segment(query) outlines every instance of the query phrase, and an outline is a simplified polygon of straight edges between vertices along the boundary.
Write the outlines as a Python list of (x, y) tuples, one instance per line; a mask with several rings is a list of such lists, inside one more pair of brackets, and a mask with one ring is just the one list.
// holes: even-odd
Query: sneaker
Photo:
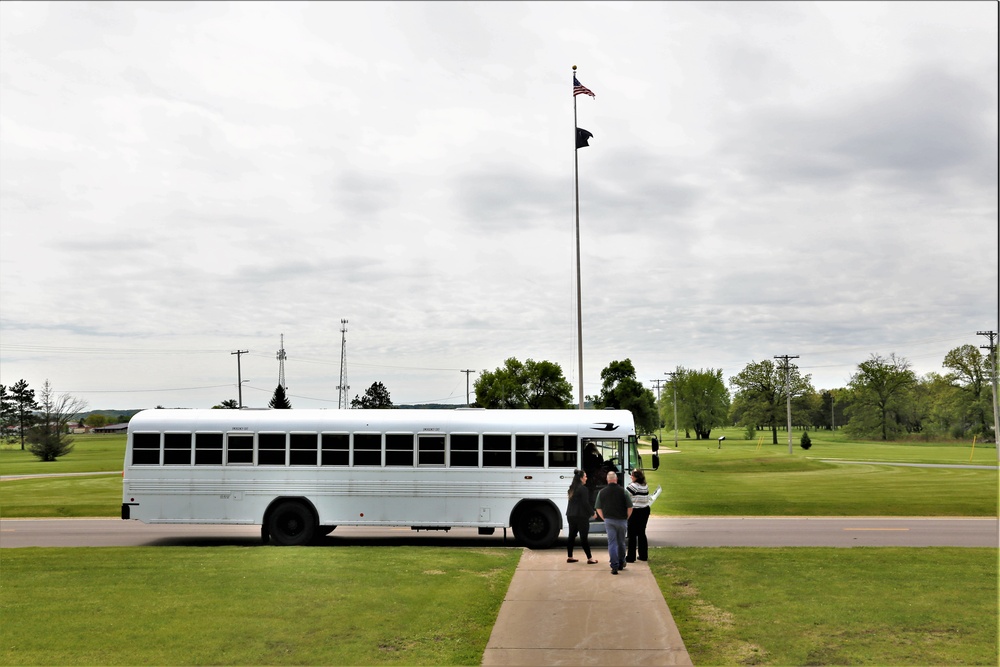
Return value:
[(622, 563), (619, 563), (618, 569), (622, 570), (626, 569), (626, 563), (624, 562), (620, 562)]
[(614, 568), (611, 569), (611, 573), (612, 575), (616, 575), (618, 574), (618, 570)]

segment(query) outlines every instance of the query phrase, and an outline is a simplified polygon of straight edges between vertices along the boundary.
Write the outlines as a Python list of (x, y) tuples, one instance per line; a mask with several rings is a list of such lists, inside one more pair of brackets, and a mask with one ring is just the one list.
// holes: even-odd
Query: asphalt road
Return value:
[[(924, 547), (929, 546), (1000, 547), (1000, 532), (996, 518), (748, 517), (652, 517), (647, 528), (650, 546), (705, 547), (744, 546), (756, 547), (813, 546), (835, 547), (882, 546)], [(179, 525), (151, 525), (117, 519), (0, 519), (0, 547), (195, 546), (261, 546), (259, 526)], [(506, 540), (501, 530), (491, 536), (480, 536), (475, 529), (454, 529), (450, 531), (414, 531), (408, 528), (341, 527), (317, 544), (321, 546), (361, 545), (492, 546), (516, 545), (509, 531)], [(606, 543), (603, 534), (591, 538), (598, 544)], [(557, 542), (560, 547), (566, 543), (564, 537)]]

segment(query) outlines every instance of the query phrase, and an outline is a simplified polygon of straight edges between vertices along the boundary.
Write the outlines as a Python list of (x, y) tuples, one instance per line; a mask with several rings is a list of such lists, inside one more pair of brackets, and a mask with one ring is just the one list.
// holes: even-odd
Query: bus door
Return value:
[(623, 484), (622, 475), (622, 461), (624, 460), (625, 448), (623, 439), (603, 438), (581, 438), (582, 454), (582, 463), (581, 467), (587, 475), (587, 486), (590, 490), (592, 504), (596, 499), (596, 495), (607, 483), (607, 472), (617, 472), (619, 476), (618, 484)]

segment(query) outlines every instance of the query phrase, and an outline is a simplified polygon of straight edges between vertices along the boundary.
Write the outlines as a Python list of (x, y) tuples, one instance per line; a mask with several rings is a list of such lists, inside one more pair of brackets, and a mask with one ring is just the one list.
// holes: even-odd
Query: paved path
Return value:
[(483, 666), (544, 665), (693, 665), (663, 597), (647, 564), (642, 562), (631, 563), (615, 577), (610, 574), (607, 549), (601, 549), (598, 542), (592, 550), (599, 564), (587, 565), (580, 551), (581, 562), (567, 563), (564, 548), (535, 551), (525, 549), (504, 600), (482, 660)]

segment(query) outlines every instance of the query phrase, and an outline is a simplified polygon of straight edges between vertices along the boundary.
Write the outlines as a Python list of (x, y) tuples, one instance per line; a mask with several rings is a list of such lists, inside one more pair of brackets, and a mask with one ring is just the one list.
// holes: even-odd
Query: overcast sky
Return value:
[[(722, 369), (727, 381), (751, 362), (790, 354), (817, 389), (841, 387), (870, 354), (905, 356), (917, 373), (942, 372), (943, 355), (959, 345), (987, 343), (976, 331), (998, 329), (997, 4), (992, 2), (639, 3), (44, 3), (4, 2), (0, 4), (0, 383), (43, 383), (87, 401), (91, 408), (207, 407), (237, 396), (237, 350), (242, 350), (243, 404), (264, 407), (278, 382), (277, 349), (284, 334), (286, 383), (293, 407), (338, 407), (342, 319), (347, 319), (346, 372), (351, 398), (380, 380), (397, 404), (466, 402), (466, 370), (494, 370), (510, 357), (558, 362), (577, 393), (573, 113), (594, 138), (578, 151), (585, 393), (599, 393), (601, 371), (611, 360), (631, 359), (646, 386), (677, 367)], [(597, 97), (572, 96), (572, 67)]]

